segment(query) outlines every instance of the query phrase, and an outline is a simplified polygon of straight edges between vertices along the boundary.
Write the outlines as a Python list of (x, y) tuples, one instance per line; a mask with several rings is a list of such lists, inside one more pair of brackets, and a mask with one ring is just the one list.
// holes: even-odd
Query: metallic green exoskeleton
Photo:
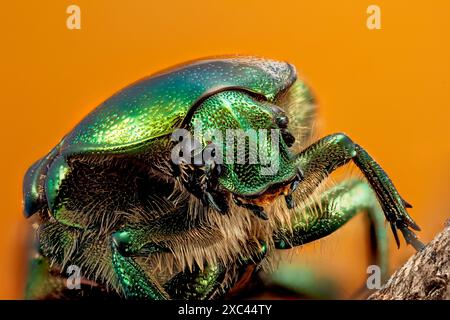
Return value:
[[(366, 151), (342, 133), (327, 136), (315, 142), (311, 141), (315, 107), (311, 92), (297, 76), (295, 68), (287, 63), (251, 57), (229, 57), (201, 60), (172, 68), (137, 82), (117, 93), (100, 105), (63, 138), (59, 144), (27, 171), (24, 181), (24, 209), (26, 217), (33, 219), (36, 232), (36, 249), (30, 267), (30, 275), (26, 293), (28, 298), (52, 298), (123, 297), (131, 299), (200, 299), (219, 298), (240, 291), (260, 269), (268, 267), (276, 251), (302, 245), (332, 233), (360, 211), (368, 213), (375, 231), (378, 262), (386, 271), (386, 234), (383, 224), (386, 217), (398, 243), (397, 228), (402, 232), (407, 242), (419, 249), (422, 245), (410, 229), (420, 230), (405, 210), (409, 205), (400, 196), (388, 176)], [(352, 160), (368, 180), (346, 180), (326, 191), (318, 187), (332, 172)], [(78, 278), (65, 272), (78, 269)], [(79, 290), (67, 285), (67, 276), (73, 283)]]

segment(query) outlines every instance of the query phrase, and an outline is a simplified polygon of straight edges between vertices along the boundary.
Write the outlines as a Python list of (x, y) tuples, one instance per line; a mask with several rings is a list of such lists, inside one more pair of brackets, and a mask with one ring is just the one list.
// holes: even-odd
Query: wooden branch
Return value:
[(439, 234), (421, 251), (412, 256), (400, 269), (396, 271), (384, 286), (378, 291), (371, 295), (368, 299), (373, 300), (403, 300), (407, 299), (440, 300), (450, 300), (450, 220), (448, 220), (445, 229)]

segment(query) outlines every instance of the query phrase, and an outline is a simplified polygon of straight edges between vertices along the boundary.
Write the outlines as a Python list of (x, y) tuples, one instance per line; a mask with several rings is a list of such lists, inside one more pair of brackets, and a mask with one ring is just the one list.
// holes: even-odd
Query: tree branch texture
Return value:
[(413, 256), (399, 269), (395, 272), (384, 286), (378, 291), (371, 295), (368, 299), (373, 300), (408, 300), (412, 299), (429, 300), (450, 300), (450, 219), (446, 224), (444, 230), (435, 237), (422, 251), (418, 252)]

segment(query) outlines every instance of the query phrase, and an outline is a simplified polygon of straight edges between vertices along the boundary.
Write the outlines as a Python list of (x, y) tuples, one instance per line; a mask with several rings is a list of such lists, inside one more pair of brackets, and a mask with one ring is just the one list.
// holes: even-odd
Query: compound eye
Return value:
[(290, 147), (295, 143), (295, 137), (289, 132), (287, 128), (289, 123), (289, 119), (284, 110), (276, 105), (271, 105), (271, 109), (274, 114), (274, 119), (277, 126), (281, 129), (280, 131), (283, 139), (287, 146)]
[(289, 121), (288, 117), (286, 115), (285, 111), (281, 108), (275, 105), (273, 105), (272, 104), (271, 109), (274, 114), (274, 117), (276, 125), (281, 129), (283, 129), (287, 128)]
[(285, 115), (279, 115), (277, 116), (276, 117), (276, 123), (279, 128), (283, 129), (287, 128), (289, 121), (288, 117)]

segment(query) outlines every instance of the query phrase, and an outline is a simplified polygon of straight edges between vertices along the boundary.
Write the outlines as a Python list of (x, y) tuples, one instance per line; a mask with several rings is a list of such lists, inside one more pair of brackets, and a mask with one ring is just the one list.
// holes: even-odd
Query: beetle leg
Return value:
[(170, 242), (175, 235), (192, 232), (195, 233), (200, 245), (204, 245), (204, 241), (214, 235), (215, 230), (197, 228), (198, 224), (189, 218), (185, 211), (182, 210), (177, 213), (169, 214), (161, 218), (154, 221), (136, 221), (132, 224), (128, 225), (112, 234), (113, 262), (114, 269), (116, 273), (121, 286), (127, 298), (138, 299), (166, 299), (170, 296), (165, 291), (154, 279), (148, 278), (148, 276), (134, 260), (134, 257), (148, 256), (157, 252), (170, 252)]
[(421, 230), (407, 213), (405, 203), (389, 178), (384, 171), (366, 151), (352, 141), (346, 134), (338, 133), (323, 138), (313, 144), (297, 155), (297, 164), (304, 174), (304, 178), (300, 184), (298, 190), (294, 193), (294, 197), (299, 197), (305, 202), (323, 180), (332, 172), (339, 167), (353, 160), (362, 172), (375, 192), (386, 218), (390, 223), (398, 246), (399, 242), (396, 230), (398, 228), (403, 234), (407, 243), (413, 245), (416, 250), (422, 249), (423, 245), (409, 228), (416, 230)]
[(114, 240), (113, 239), (112, 248), (112, 262), (115, 272), (127, 299), (141, 299), (164, 300), (169, 298), (167, 294), (161, 286), (160, 286), (156, 280), (152, 279), (151, 275), (146, 274), (136, 262), (130, 257), (125, 256), (120, 253)]
[(35, 253), (28, 266), (28, 275), (26, 284), (25, 295), (25, 300), (53, 300), (57, 299), (61, 300), (72, 299), (97, 299), (101, 297), (103, 299), (116, 299), (120, 297), (115, 292), (96, 282), (85, 278), (80, 275), (79, 282), (79, 287), (75, 290), (67, 285), (74, 280), (74, 273), (67, 270), (60, 269), (55, 266), (51, 266), (50, 259), (39, 254)]
[(164, 288), (168, 293), (172, 299), (189, 300), (193, 299), (198, 300), (204, 300), (208, 299), (217, 293), (218, 289), (222, 286), (223, 281), (225, 277), (226, 270), (222, 264), (211, 266), (207, 265), (202, 269), (195, 265), (192, 271), (188, 269), (177, 274), (166, 283), (164, 284)]
[[(143, 237), (150, 230), (139, 229), (127, 229), (119, 231), (113, 234), (113, 265), (119, 280), (127, 298), (136, 299), (166, 299), (170, 297), (172, 299), (207, 299), (221, 295), (225, 292), (219, 290), (226, 285), (232, 285), (232, 283), (224, 283), (225, 275), (230, 269), (220, 263), (217, 265), (207, 265), (201, 269), (196, 264), (192, 270), (187, 269), (174, 276), (174, 277), (161, 287), (156, 280), (150, 278), (139, 266), (133, 259), (133, 256), (141, 256), (150, 254), (155, 252), (168, 251), (163, 246), (152, 243), (146, 243)], [(240, 257), (236, 265), (239, 266), (238, 270), (244, 270), (246, 265), (254, 265), (262, 260), (267, 252), (267, 245), (263, 242), (259, 244), (250, 243), (250, 245), (255, 248), (251, 250), (255, 253), (250, 257)], [(240, 277), (239, 273), (236, 278)]]
[(383, 279), (386, 279), (388, 268), (388, 244), (387, 233), (384, 224), (384, 216), (375, 194), (368, 184), (364, 181), (358, 180), (348, 180), (324, 192), (317, 203), (313, 203), (303, 209), (296, 208), (292, 221), (292, 229), (287, 227), (282, 226), (274, 236), (275, 247), (278, 249), (286, 249), (301, 245), (321, 238), (327, 236), (341, 227), (359, 212), (364, 211), (368, 213), (370, 225), (373, 235), (371, 238), (376, 264), (380, 266), (382, 273)]
[(199, 241), (193, 245), (204, 246), (205, 241), (209, 241), (209, 244), (223, 239), (220, 231), (209, 228), (203, 225), (201, 217), (194, 219), (187, 213), (188, 208), (177, 208), (176, 211), (168, 213), (158, 219), (149, 220), (145, 217), (133, 216), (134, 220), (129, 222), (121, 229), (112, 234), (112, 239), (115, 246), (119, 253), (124, 256), (148, 255), (157, 252), (169, 252), (174, 243), (170, 242), (175, 238), (187, 237)]
[[(221, 265), (207, 265), (202, 269), (194, 267), (193, 270), (186, 270), (177, 275), (161, 288), (155, 281), (147, 280), (146, 275), (135, 261), (134, 257), (148, 256), (157, 252), (169, 252), (172, 247), (171, 241), (175, 235), (179, 236), (185, 233), (185, 237), (194, 238), (187, 233), (192, 233), (198, 241), (198, 246), (204, 246), (206, 240), (210, 244), (223, 239), (218, 231), (202, 227), (201, 222), (189, 218), (183, 210), (178, 213), (170, 214), (153, 223), (142, 221), (126, 226), (112, 235), (114, 266), (121, 285), (124, 289), (126, 295), (136, 299), (168, 297), (178, 299), (204, 299), (223, 294), (219, 289), (231, 283), (225, 283), (225, 273), (229, 272), (230, 267)], [(257, 244), (249, 240), (250, 252), (255, 253), (248, 257), (239, 257), (237, 263), (231, 265), (238, 266), (238, 272), (246, 266), (255, 265), (263, 259), (267, 250), (267, 245), (262, 242)], [(130, 280), (130, 276), (138, 280)]]
[[(123, 292), (127, 298), (134, 299), (165, 299), (167, 296), (156, 282), (144, 272), (131, 256), (121, 253), (126, 248), (132, 248), (132, 245), (126, 245), (127, 239), (133, 239), (132, 235), (127, 235), (124, 233), (114, 233), (112, 239), (100, 239), (96, 237), (95, 231), (89, 230), (82, 230), (64, 225), (55, 221), (49, 221), (40, 225), (38, 229), (39, 247), (39, 252), (45, 257), (50, 257), (51, 265), (55, 265), (60, 266), (63, 271), (67, 266), (72, 265), (78, 266), (82, 274), (89, 279), (95, 279), (100, 273), (103, 280), (108, 279), (110, 275), (115, 275), (118, 281), (111, 281), (114, 287)], [(59, 289), (54, 287), (51, 294), (56, 294)], [(153, 246), (152, 251), (162, 250), (159, 247)]]
[(166, 251), (169, 252), (165, 247), (152, 242), (144, 243), (139, 242), (141, 235), (138, 229), (126, 229), (128, 228), (114, 232), (112, 235), (112, 241), (115, 249), (119, 253), (124, 257), (136, 255), (138, 252), (142, 254), (144, 250), (146, 255), (151, 254), (158, 252), (162, 252)]
[(248, 271), (252, 273), (256, 271), (255, 266), (266, 256), (267, 250), (267, 246), (265, 242), (261, 241), (258, 243), (250, 241), (248, 245), (252, 247), (252, 257), (240, 257), (235, 265), (236, 271), (235, 281), (230, 282), (226, 280), (226, 275), (232, 268), (227, 267), (220, 263), (217, 265), (206, 265), (203, 269), (196, 265), (191, 270), (187, 269), (179, 273), (163, 285), (165, 289), (169, 294), (172, 299), (179, 299), (184, 300), (191, 299), (200, 300), (221, 298), (227, 290), (239, 285), (239, 282)]

